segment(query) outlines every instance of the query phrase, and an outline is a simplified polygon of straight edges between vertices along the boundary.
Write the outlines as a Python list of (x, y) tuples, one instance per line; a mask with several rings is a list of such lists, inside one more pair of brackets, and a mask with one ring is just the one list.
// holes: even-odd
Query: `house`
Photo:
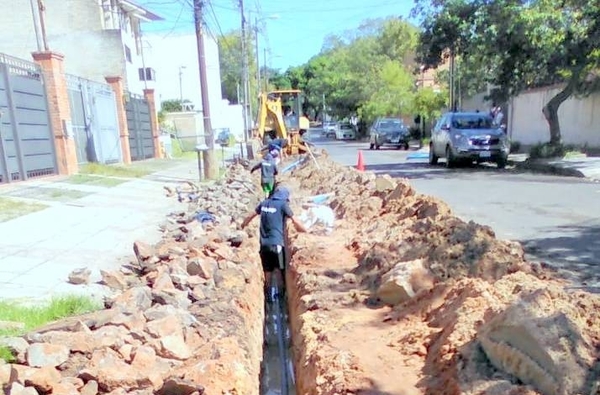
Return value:
[[(141, 23), (162, 20), (159, 16), (129, 0), (44, 0), (44, 25), (49, 49), (65, 55), (65, 72), (80, 77), (99, 82), (105, 82), (106, 76), (122, 76), (126, 90), (141, 95), (145, 87), (153, 88), (154, 75), (152, 65), (145, 63)], [(34, 23), (40, 16), (36, 8), (34, 17), (32, 9), (23, 3), (17, 6), (11, 0), (0, 0), (2, 8), (11, 12), (0, 12), (0, 25), (5, 33), (0, 38), (0, 51), (14, 57), (30, 60), (32, 52), (41, 49), (39, 35), (36, 31)]]
[[(184, 107), (182, 112), (170, 114), (169, 118), (178, 128), (179, 136), (190, 140), (195, 145), (194, 137), (204, 135), (199, 69), (198, 63), (197, 40), (195, 33), (186, 32), (168, 35), (148, 33), (144, 36), (149, 48), (145, 51), (148, 61), (156, 71), (157, 78), (155, 88), (158, 101), (176, 100), (189, 101)], [(211, 121), (212, 129), (219, 129), (228, 128), (235, 135), (242, 140), (243, 132), (242, 108), (238, 105), (231, 105), (222, 96), (218, 45), (215, 37), (208, 32), (204, 36), (205, 58)]]

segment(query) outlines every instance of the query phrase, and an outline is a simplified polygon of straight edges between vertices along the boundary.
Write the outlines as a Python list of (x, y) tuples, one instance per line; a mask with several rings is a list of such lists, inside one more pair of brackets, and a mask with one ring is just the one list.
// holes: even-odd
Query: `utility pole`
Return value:
[(257, 75), (257, 87), (260, 91), (261, 87), (261, 81), (260, 62), (259, 45), (258, 36), (259, 32), (258, 25), (258, 19), (259, 18), (255, 17), (254, 29), (255, 37), (255, 51), (256, 55)]
[(454, 50), (455, 49), (451, 48), (450, 57), (450, 107), (451, 111), (455, 112), (456, 110), (455, 84), (455, 57)]
[(325, 122), (326, 120), (326, 108), (325, 95), (323, 92), (322, 97), (322, 101), (323, 111), (322, 118), (322, 122)]
[(265, 92), (269, 91), (268, 90), (269, 77), (268, 73), (267, 56), (267, 50), (265, 47), (263, 50), (264, 58), (263, 57), (264, 68), (264, 72), (265, 88)]
[(47, 38), (45, 20), (45, 6), (43, 2), (43, 0), (37, 0), (39, 11), (40, 22), (44, 51), (49, 51), (49, 47), (47, 42)]
[(34, 28), (37, 45), (37, 49), (39, 53), (40, 52), (42, 51), (42, 44), (38, 19), (38, 8), (40, 7), (36, 7), (35, 0), (30, 0), (30, 4), (32, 13)]
[(246, 21), (244, 11), (244, 4), (243, 0), (239, 0), (239, 4), (241, 15), (241, 34), (242, 78), (243, 98), (244, 104), (243, 108), (244, 126), (244, 142), (248, 145), (248, 133), (250, 128), (249, 99), (248, 66), (248, 58), (246, 42)]
[(180, 110), (183, 111), (183, 94), (182, 81), (183, 69), (187, 68), (185, 67), (187, 66), (179, 66), (179, 77), (180, 103)]
[(214, 146), (214, 139), (210, 116), (210, 107), (208, 93), (208, 87), (206, 71), (206, 63), (203, 32), (203, 13), (205, 4), (205, 0), (193, 0), (194, 12), (194, 19), (196, 35), (199, 67), (201, 97), (202, 103), (203, 121), (205, 137), (205, 142), (208, 147), (203, 156), (204, 172), (205, 179), (216, 179), (218, 175)]

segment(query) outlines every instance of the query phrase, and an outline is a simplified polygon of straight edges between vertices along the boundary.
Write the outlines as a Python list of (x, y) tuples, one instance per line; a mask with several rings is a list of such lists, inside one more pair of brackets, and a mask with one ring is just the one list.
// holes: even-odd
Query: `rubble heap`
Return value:
[(0, 365), (0, 382), (8, 395), (51, 394), (72, 395), (171, 394), (258, 394), (258, 388), (263, 337), (262, 272), (255, 258), (256, 242), (237, 230), (239, 221), (255, 200), (247, 187), (253, 184), (244, 169), (233, 167), (225, 180), (194, 190), (188, 210), (171, 214), (163, 227), (163, 240), (154, 246), (138, 241), (133, 244), (136, 261), (116, 272), (102, 272), (103, 282), (116, 292), (107, 302), (104, 310), (54, 323), (22, 337), (0, 339), (0, 343), (9, 347), (17, 358), (15, 363)]
[[(327, 240), (295, 235), (296, 253), (288, 278), (290, 290), (294, 342), (300, 355), (298, 382), (310, 394), (331, 394), (364, 389), (367, 380), (358, 354), (351, 353), (352, 348), (360, 349), (358, 345), (348, 344), (348, 350), (333, 346), (348, 326), (348, 314), (365, 305), (394, 306), (378, 325), (387, 325), (381, 347), (395, 349), (397, 362), (404, 361), (415, 377), (413, 391), (429, 394), (597, 394), (600, 378), (600, 370), (596, 362), (600, 356), (600, 297), (583, 292), (568, 293), (563, 290), (564, 284), (544, 273), (538, 265), (526, 261), (519, 243), (498, 240), (490, 228), (456, 218), (444, 202), (416, 193), (407, 181), (381, 177), (340, 166), (322, 156), (319, 161), (320, 168), (309, 164), (293, 172), (293, 180), (305, 194), (335, 193), (331, 206), (338, 214), (337, 233)], [(334, 375), (329, 366), (338, 366)]]

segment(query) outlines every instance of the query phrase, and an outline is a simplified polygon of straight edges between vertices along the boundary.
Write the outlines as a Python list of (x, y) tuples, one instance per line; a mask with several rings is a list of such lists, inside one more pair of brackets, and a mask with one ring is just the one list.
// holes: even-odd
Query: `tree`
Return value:
[(178, 112), (182, 110), (183, 104), (190, 103), (192, 102), (186, 98), (182, 101), (178, 99), (168, 99), (170, 100), (166, 100), (162, 101), (161, 106), (161, 110), (168, 113), (169, 112)]
[[(493, 85), (492, 99), (504, 100), (530, 88), (561, 83), (561, 91), (549, 100), (542, 109), (549, 126), (550, 145), (561, 145), (561, 136), (558, 109), (563, 102), (573, 95), (586, 95), (598, 87), (598, 78), (595, 72), (600, 65), (600, 3), (581, 0), (448, 0), (419, 0), (416, 11), (425, 16), (418, 51), (419, 60), (429, 67), (437, 67), (450, 52), (472, 65), (472, 69), (478, 70), (483, 82)], [(425, 11), (425, 2), (431, 7)]]
[(415, 49), (418, 41), (418, 32), (416, 27), (405, 21), (397, 18), (365, 20), (358, 28), (340, 35), (330, 35), (325, 39), (321, 52), (312, 58), (304, 65), (288, 69), (285, 74), (293, 88), (304, 90), (306, 97), (305, 110), (316, 117), (323, 109), (323, 95), (326, 103), (328, 113), (339, 118), (347, 117), (360, 112), (362, 118), (370, 120), (378, 115), (407, 114), (412, 113), (412, 98), (414, 94), (414, 77), (412, 72), (414, 68)]
[[(243, 97), (242, 71), (243, 73), (241, 32), (237, 29), (219, 37), (218, 41), (219, 55), (219, 60), (221, 75), (221, 85), (223, 97), (233, 104), (239, 104)], [(252, 43), (252, 37), (248, 34), (247, 43), (247, 54), (248, 60), (250, 89), (249, 96), (254, 103), (258, 95), (257, 82), (254, 77), (256, 74), (256, 66), (255, 55)], [(253, 109), (256, 110), (256, 105), (253, 105)], [(238, 99), (238, 88), (239, 90), (239, 100)]]

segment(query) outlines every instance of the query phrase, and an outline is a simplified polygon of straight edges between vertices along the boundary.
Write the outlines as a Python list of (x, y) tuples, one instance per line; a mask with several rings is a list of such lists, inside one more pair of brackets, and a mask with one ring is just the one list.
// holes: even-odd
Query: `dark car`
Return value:
[(449, 112), (442, 116), (433, 129), (429, 150), (429, 164), (435, 165), (440, 157), (445, 158), (447, 167), (453, 167), (460, 162), (495, 162), (499, 168), (505, 168), (510, 148), (510, 141), (500, 126), (495, 124), (490, 115), (474, 112)]
[(398, 149), (403, 148), (407, 150), (409, 148), (410, 134), (408, 127), (406, 126), (401, 118), (388, 118), (378, 118), (371, 128), (370, 133), (370, 149), (380, 149), (381, 146), (392, 146)]

